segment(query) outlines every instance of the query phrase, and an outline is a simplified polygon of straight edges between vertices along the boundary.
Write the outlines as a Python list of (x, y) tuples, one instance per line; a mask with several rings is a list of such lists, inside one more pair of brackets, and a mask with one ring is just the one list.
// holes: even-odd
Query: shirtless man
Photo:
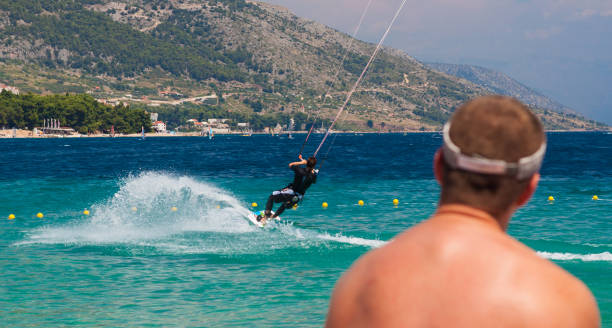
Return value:
[(523, 104), (509, 97), (489, 96), (471, 101), (456, 111), (450, 123), (445, 126), (444, 144), (434, 157), (434, 174), (441, 186), (441, 195), (438, 210), (431, 218), (406, 231), (384, 246), (368, 253), (354, 263), (338, 282), (333, 293), (326, 323), (326, 327), (600, 327), (599, 312), (593, 295), (581, 281), (551, 262), (540, 257), (532, 250), (505, 233), (512, 214), (529, 200), (536, 188), (540, 177), (538, 173), (545, 150), (545, 135), (540, 122)]

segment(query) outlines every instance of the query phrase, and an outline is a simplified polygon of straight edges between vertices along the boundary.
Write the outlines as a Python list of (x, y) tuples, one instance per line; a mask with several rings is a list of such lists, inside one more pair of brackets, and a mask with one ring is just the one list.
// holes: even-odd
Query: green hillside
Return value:
[(54, 119), (59, 120), (63, 126), (69, 126), (81, 133), (90, 133), (101, 131), (110, 131), (112, 125), (118, 133), (135, 133), (140, 131), (143, 125), (147, 131), (150, 127), (149, 115), (143, 110), (135, 110), (120, 106), (111, 107), (100, 103), (90, 96), (84, 95), (64, 95), (40, 96), (31, 94), (23, 95), (15, 95), (4, 90), (0, 95), (0, 126), (24, 129), (26, 128), (43, 127), (43, 120)]
[[(17, 22), (2, 34), (3, 39), (10, 45), (10, 40), (16, 38), (33, 42), (41, 39), (55, 50), (47, 49), (46, 58), (40, 58), (40, 63), (52, 68), (65, 68), (82, 69), (88, 73), (109, 75), (119, 77), (130, 77), (143, 72), (146, 68), (159, 67), (177, 76), (185, 74), (197, 80), (214, 78), (221, 81), (243, 81), (247, 77), (239, 71), (237, 64), (249, 57), (239, 52), (220, 52), (203, 43), (188, 43), (194, 38), (180, 30), (173, 31), (172, 25), (166, 23), (151, 35), (134, 29), (129, 25), (115, 22), (107, 15), (84, 9), (83, 5), (98, 3), (98, 1), (37, 1), (27, 0), (19, 1), (1, 0), (0, 9), (9, 12), (10, 22)], [(66, 50), (72, 54), (67, 58), (61, 58), (58, 49)]]
[[(351, 37), (320, 24), (297, 17), (283, 8), (267, 4), (237, 0), (189, 1), (124, 0), (0, 0), (0, 81), (18, 87), (24, 91), (40, 93), (89, 93), (94, 97), (132, 103), (136, 107), (154, 111), (158, 105), (161, 117), (179, 111), (188, 111), (189, 115), (201, 116), (212, 111), (205, 106), (195, 107), (168, 97), (168, 91), (186, 98), (215, 94), (222, 97), (214, 112), (248, 121), (273, 123), (266, 118), (276, 117), (279, 122), (290, 116), (297, 118), (300, 113), (311, 119), (318, 116), (329, 118), (333, 116), (374, 49), (373, 45), (358, 41), (348, 50)], [(352, 100), (339, 128), (370, 129), (367, 121), (373, 121), (372, 130), (384, 125), (386, 129), (403, 130), (437, 130), (458, 105), (473, 97), (491, 92), (485, 88), (462, 79), (435, 71), (398, 50), (384, 48)], [(599, 127), (594, 122), (552, 111), (539, 111), (558, 129), (590, 129)], [(348, 53), (346, 62), (340, 61)]]

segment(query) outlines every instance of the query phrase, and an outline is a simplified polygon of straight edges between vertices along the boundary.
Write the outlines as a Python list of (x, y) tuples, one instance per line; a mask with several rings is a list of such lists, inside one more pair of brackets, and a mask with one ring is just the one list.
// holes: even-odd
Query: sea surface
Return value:
[[(258, 229), (245, 219), (255, 201), (261, 210), (270, 192), (286, 185), (293, 177), (286, 164), (296, 160), (305, 135), (292, 139), (267, 136), (218, 136), (211, 140), (204, 138), (2, 139), (0, 144), (0, 327), (106, 326), (111, 327), (317, 327), (323, 325), (331, 292), (336, 280), (360, 256), (431, 215), (436, 208), (439, 190), (431, 171), (432, 156), (441, 143), (440, 134), (338, 135), (315, 185), (311, 187), (298, 209), (285, 211), (282, 222)], [(612, 327), (612, 135), (603, 133), (551, 133), (540, 186), (531, 202), (514, 216), (509, 233), (584, 281), (597, 297), (604, 327)], [(311, 153), (322, 136), (315, 135), (304, 153)], [(395, 208), (392, 202), (396, 197), (401, 203)]]

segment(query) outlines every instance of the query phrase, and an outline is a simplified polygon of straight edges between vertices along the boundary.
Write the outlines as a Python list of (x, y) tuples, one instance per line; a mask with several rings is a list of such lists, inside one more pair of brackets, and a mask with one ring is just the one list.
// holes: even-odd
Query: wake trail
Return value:
[(293, 247), (317, 247), (327, 243), (333, 243), (367, 247), (378, 247), (385, 242), (297, 228), (290, 224), (273, 225), (263, 230), (252, 225), (246, 217), (251, 213), (240, 200), (227, 191), (210, 184), (185, 176), (178, 176), (157, 172), (145, 172), (138, 175), (128, 177), (120, 181), (119, 190), (106, 201), (93, 205), (91, 209), (91, 216), (84, 221), (81, 216), (61, 225), (52, 225), (36, 228), (29, 232), (26, 239), (15, 245), (48, 244), (138, 247), (152, 247), (167, 253), (189, 253), (234, 254), (262, 252), (268, 249), (279, 249)]
[[(336, 247), (342, 245), (370, 248), (382, 247), (390, 241), (363, 238), (296, 227), (290, 222), (272, 223), (264, 229), (253, 226), (246, 217), (250, 212), (243, 202), (227, 191), (210, 184), (188, 177), (156, 172), (146, 172), (128, 177), (120, 181), (119, 190), (107, 200), (91, 207), (91, 217), (84, 220), (81, 215), (61, 224), (42, 226), (27, 232), (25, 239), (14, 245), (56, 244), (66, 245), (107, 246), (128, 248), (153, 248), (158, 252), (170, 254), (260, 254), (279, 249), (298, 248)], [(582, 254), (539, 251), (537, 255), (550, 260), (559, 261), (612, 262), (612, 253), (605, 248), (604, 252)], [(178, 208), (173, 212), (172, 207)]]
[(585, 262), (612, 262), (612, 252), (607, 252), (588, 254), (577, 254), (571, 253), (553, 252), (549, 252), (539, 251), (538, 254), (542, 257), (550, 260), (563, 261), (573, 261), (577, 260)]

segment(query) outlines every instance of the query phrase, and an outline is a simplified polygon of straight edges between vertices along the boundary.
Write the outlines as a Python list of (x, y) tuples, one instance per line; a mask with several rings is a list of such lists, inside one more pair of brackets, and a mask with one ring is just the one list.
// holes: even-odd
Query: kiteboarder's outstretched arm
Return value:
[(300, 161), (290, 163), (289, 166), (290, 168), (297, 165), (305, 165), (307, 164), (307, 160), (304, 160), (302, 157), (302, 155), (299, 155), (299, 157)]

